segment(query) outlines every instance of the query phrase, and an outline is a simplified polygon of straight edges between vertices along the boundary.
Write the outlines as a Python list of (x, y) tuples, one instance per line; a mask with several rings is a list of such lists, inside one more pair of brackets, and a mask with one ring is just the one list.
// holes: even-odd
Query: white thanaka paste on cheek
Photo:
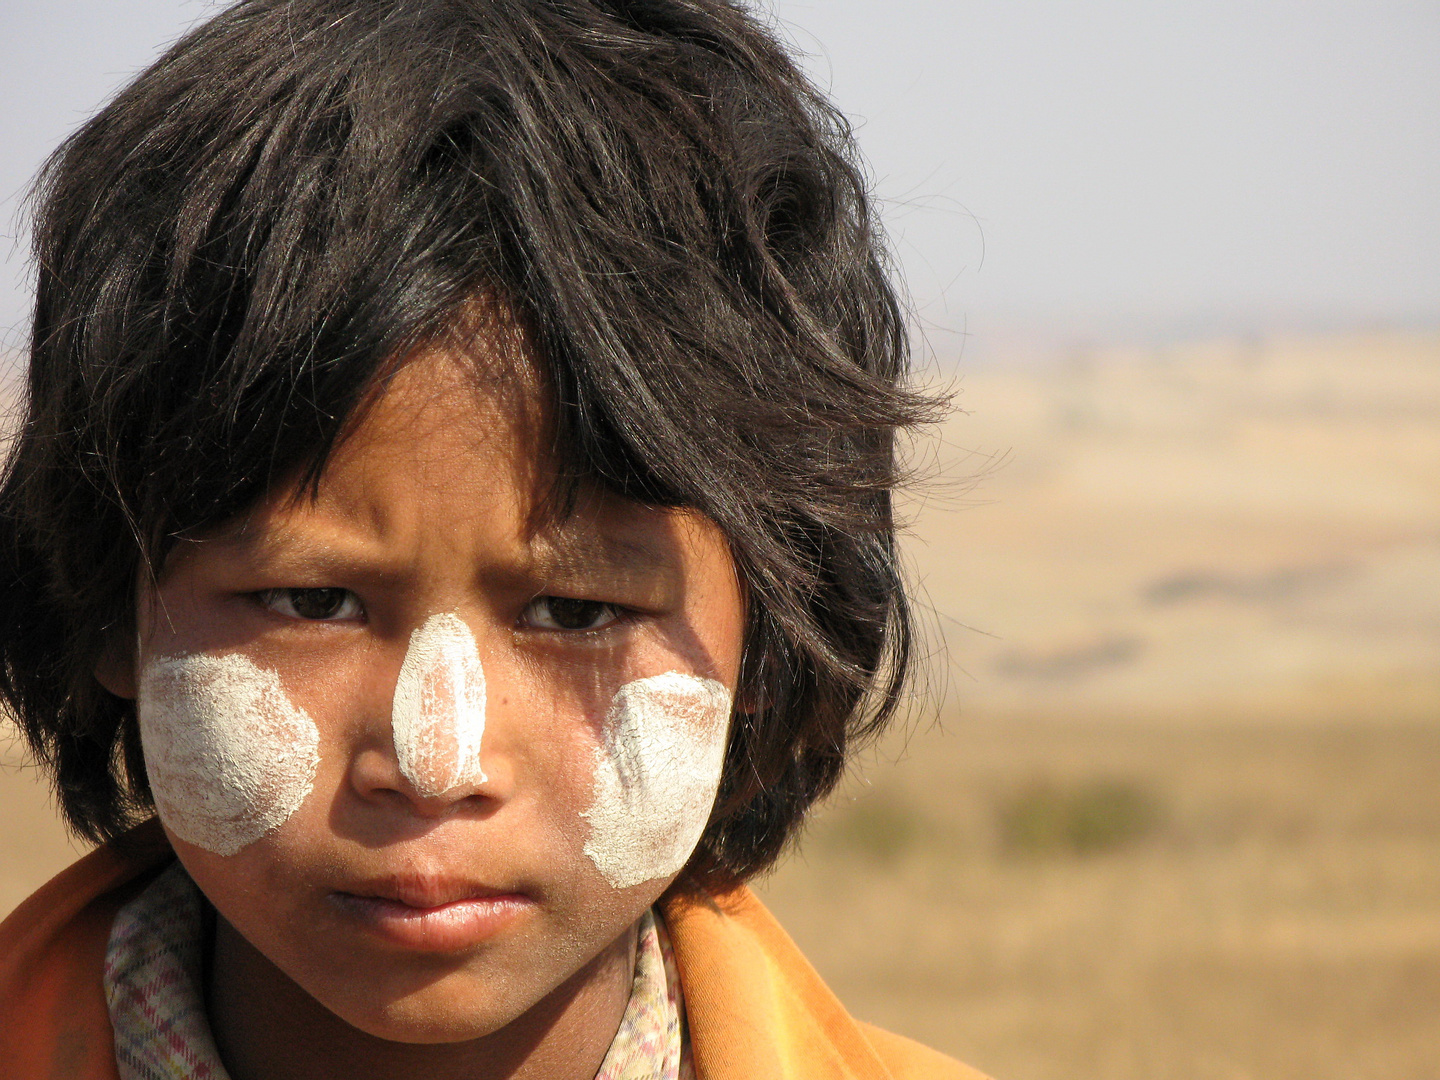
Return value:
[(288, 699), (275, 672), (261, 668), (242, 655), (191, 655), (161, 658), (143, 668), (137, 699), (137, 712), (147, 776), (160, 818), (179, 838), (222, 856), (233, 855), (284, 823), (310, 794), (318, 765), (319, 732), (312, 718)]
[(485, 723), (486, 696), (485, 679), (476, 643), (464, 621), (454, 614), (435, 614), (412, 634), (398, 678), (392, 706), (392, 733), (399, 769), (418, 793), (424, 796), (439, 796), (463, 784), (481, 784), (487, 779), (481, 768), (481, 745)]
[(676, 874), (685, 865), (704, 831), (716, 798), (724, 762), (732, 698), (722, 683), (678, 672), (671, 672), (627, 683), (616, 693), (605, 726), (602, 746), (595, 751), (594, 804), (582, 814), (592, 828), (583, 850), (612, 887), (625, 888)]

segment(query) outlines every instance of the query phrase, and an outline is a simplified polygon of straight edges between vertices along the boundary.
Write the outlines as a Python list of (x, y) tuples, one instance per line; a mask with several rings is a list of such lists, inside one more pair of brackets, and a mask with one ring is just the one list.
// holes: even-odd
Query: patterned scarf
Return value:
[[(109, 939), (104, 970), (104, 987), (115, 1038), (117, 1067), (122, 1080), (229, 1080), (213, 1040), (203, 1002), (203, 906), (200, 892), (177, 861), (116, 915)], [(678, 973), (664, 924), (648, 910), (640, 921), (635, 975), (630, 998), (618, 1030), (595, 1080), (693, 1080)]]

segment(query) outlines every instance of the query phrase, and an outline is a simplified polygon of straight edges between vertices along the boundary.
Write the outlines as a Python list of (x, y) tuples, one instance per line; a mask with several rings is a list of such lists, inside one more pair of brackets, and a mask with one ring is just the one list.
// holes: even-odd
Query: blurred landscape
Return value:
[(1440, 1073), (1436, 1003), (1440, 1001), (1440, 336), (1370, 335), (1315, 339), (1239, 339), (1134, 351), (1079, 350), (1045, 365), (964, 374), (957, 414), (918, 456), (943, 478), (913, 510), (912, 562), (944, 644), (933, 651), (938, 712), (889, 737), (818, 817), (804, 849), (760, 890), (852, 1012), (940, 1047), (1003, 1080), (1435, 1079)]
[[(1319, 338), (1254, 337), (1129, 350), (1078, 349), (1044, 363), (961, 371), (957, 414), (913, 450), (920, 469), (934, 478), (909, 506), (908, 557), (921, 594), (932, 673), (909, 722), (873, 749), (815, 821), (802, 849), (758, 889), (854, 1014), (940, 1047), (1001, 1079), (1434, 1080), (1440, 1073), (1435, 1003), (1440, 1002), (1440, 334), (1375, 333)], [(40, 782), (12, 744), (0, 770), (0, 912), (74, 857)]]

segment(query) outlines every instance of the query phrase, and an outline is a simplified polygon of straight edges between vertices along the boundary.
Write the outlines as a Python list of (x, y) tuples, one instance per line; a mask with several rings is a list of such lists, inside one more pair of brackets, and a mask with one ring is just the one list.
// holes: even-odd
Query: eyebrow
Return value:
[(241, 527), (232, 531), (205, 538), (197, 542), (227, 547), (245, 558), (262, 564), (277, 559), (299, 562), (318, 570), (348, 570), (367, 562), (372, 549), (361, 539), (338, 532), (319, 534), (307, 528), (284, 528), (276, 530), (263, 530)]
[[(679, 552), (674, 544), (649, 542), (627, 529), (607, 529), (599, 525), (562, 524), (548, 528), (532, 537), (526, 546), (527, 572), (541, 576), (605, 572), (636, 576), (677, 574), (682, 566)], [(200, 541), (228, 546), (247, 557), (263, 563), (278, 558), (301, 562), (316, 570), (362, 571), (368, 568), (385, 574), (385, 569), (375, 564), (375, 549), (362, 537), (343, 529), (318, 533), (309, 528), (287, 528), (271, 531), (243, 527)]]
[(669, 546), (654, 545), (638, 538), (617, 535), (600, 530), (568, 531), (563, 529), (536, 538), (530, 547), (538, 568), (549, 571), (602, 568), (632, 573), (649, 573), (673, 571), (679, 568), (678, 552)]

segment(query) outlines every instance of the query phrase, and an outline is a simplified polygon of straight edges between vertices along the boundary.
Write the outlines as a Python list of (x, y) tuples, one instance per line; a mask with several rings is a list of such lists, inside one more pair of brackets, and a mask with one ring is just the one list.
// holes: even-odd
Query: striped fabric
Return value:
[[(216, 1049), (203, 1007), (203, 906), (200, 893), (177, 861), (117, 914), (110, 934), (104, 972), (104, 988), (115, 1039), (117, 1065), (121, 1080), (229, 1080)], [(626, 1012), (595, 1080), (694, 1080), (677, 968), (663, 923), (649, 910), (641, 918), (634, 983)]]
[(115, 1039), (117, 1067), (122, 1080), (228, 1080), (213, 1040), (203, 1004), (202, 906), (199, 892), (177, 861), (117, 914), (111, 930), (104, 969), (104, 988)]

